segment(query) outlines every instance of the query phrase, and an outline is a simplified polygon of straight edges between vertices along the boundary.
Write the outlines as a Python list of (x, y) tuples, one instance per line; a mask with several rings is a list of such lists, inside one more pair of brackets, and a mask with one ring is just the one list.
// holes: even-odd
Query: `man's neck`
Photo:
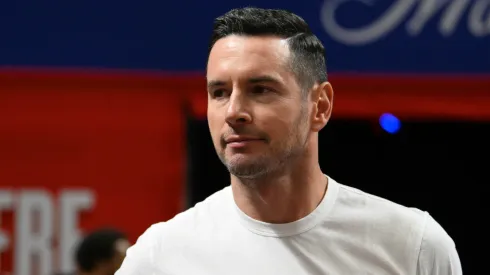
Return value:
[(312, 212), (317, 207), (324, 197), (327, 187), (327, 179), (321, 170), (317, 161), (313, 163), (308, 163), (308, 161), (298, 161), (300, 162), (274, 174), (257, 180), (245, 183), (235, 176), (231, 176), (231, 183), (235, 202), (240, 209), (251, 218), (265, 222), (278, 224), (293, 222), (306, 216)]

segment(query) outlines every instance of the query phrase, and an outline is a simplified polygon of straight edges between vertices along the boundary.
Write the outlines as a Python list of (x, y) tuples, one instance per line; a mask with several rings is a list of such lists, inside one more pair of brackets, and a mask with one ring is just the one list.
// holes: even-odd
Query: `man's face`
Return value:
[(282, 167), (304, 151), (309, 131), (309, 114), (307, 102), (288, 63), (290, 52), (285, 40), (275, 37), (249, 37), (232, 35), (217, 41), (210, 53), (207, 70), (208, 92), (208, 122), (214, 145), (219, 157), (233, 175), (241, 178), (252, 179), (266, 175)]

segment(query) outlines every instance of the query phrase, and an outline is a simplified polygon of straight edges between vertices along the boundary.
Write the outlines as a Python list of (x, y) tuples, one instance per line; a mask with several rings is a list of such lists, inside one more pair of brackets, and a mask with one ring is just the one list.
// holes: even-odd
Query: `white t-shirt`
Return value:
[(427, 212), (405, 207), (336, 182), (330, 178), (325, 198), (312, 213), (300, 220), (286, 224), (269, 224), (252, 219), (238, 209), (233, 199), (231, 187), (227, 187), (211, 196), (191, 209), (179, 214), (169, 221), (152, 225), (127, 252), (127, 256), (117, 275), (277, 275), (313, 275), (400, 274), (449, 275), (462, 274), (461, 264), (453, 241), (444, 230)]

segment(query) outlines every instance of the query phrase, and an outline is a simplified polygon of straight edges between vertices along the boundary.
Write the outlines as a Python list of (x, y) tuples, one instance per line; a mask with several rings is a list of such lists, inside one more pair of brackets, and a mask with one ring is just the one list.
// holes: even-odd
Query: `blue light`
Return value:
[(393, 115), (388, 113), (381, 115), (379, 122), (382, 128), (387, 132), (391, 134), (394, 134), (399, 131), (401, 127), (401, 123), (400, 120)]

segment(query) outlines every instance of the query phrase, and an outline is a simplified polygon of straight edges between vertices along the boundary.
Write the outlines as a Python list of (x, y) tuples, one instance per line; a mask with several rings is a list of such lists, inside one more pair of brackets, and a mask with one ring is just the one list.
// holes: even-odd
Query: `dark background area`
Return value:
[[(487, 254), (483, 244), (486, 240), (487, 230), (483, 224), (486, 220), (488, 208), (483, 201), (488, 194), (487, 177), (490, 130), (490, 124), (480, 123), (426, 121), (422, 122), (413, 121), (403, 122), (401, 129), (397, 134), (389, 134), (380, 127), (377, 121), (353, 120), (337, 120), (330, 121), (326, 128), (320, 133), (320, 164), (324, 172), (341, 183), (410, 207), (415, 207), (429, 212), (446, 230), (456, 243), (465, 274), (480, 274), (487, 269), (485, 261)], [(188, 173), (189, 207), (229, 184), (228, 173), (215, 153), (206, 121), (189, 119), (188, 125), (189, 175)]]

